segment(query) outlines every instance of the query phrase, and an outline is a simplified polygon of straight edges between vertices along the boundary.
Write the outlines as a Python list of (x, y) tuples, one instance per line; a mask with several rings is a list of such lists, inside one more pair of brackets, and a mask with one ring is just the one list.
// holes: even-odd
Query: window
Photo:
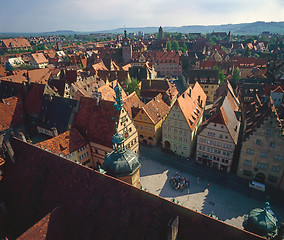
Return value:
[(257, 168), (266, 169), (268, 168), (268, 165), (264, 163), (258, 162), (257, 164)]
[(275, 147), (275, 142), (270, 142), (270, 147), (273, 148)]
[(219, 138), (223, 138), (223, 135), (221, 134), (220, 133)]
[(152, 132), (152, 127), (149, 127), (149, 131)]
[(250, 155), (254, 155), (254, 150), (252, 149), (248, 149), (250, 148), (246, 149), (246, 154)]
[(260, 152), (259, 156), (263, 158), (267, 158), (267, 153), (265, 152)]
[(272, 169), (270, 169), (274, 172), (280, 172), (281, 167), (279, 166), (272, 166)]
[(251, 166), (252, 162), (249, 160), (244, 160), (244, 166)]
[(148, 129), (147, 125), (146, 127), (145, 125), (145, 131), (149, 130)]
[(140, 129), (143, 130), (143, 125), (142, 126), (141, 124)]
[(185, 143), (187, 143), (187, 139), (185, 137), (184, 142)]
[(140, 115), (139, 114), (139, 119), (142, 120), (142, 116)]
[(257, 145), (261, 145), (261, 140), (259, 139), (257, 139), (256, 142)]
[(276, 154), (274, 156), (274, 161), (281, 161), (282, 157), (280, 155)]

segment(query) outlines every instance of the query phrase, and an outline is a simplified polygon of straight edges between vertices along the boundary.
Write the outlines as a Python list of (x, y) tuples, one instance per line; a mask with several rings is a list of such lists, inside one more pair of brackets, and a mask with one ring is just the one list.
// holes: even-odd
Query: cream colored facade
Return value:
[(235, 148), (235, 144), (226, 126), (222, 124), (210, 122), (202, 132), (198, 136), (197, 140), (196, 159), (197, 162), (202, 163), (210, 167), (212, 167), (225, 172), (230, 172), (233, 159), (233, 155)]
[(202, 122), (202, 118), (201, 117), (194, 131), (191, 131), (190, 127), (187, 122), (183, 113), (178, 105), (174, 105), (171, 110), (164, 122), (162, 130), (163, 134), (163, 148), (169, 149), (178, 155), (185, 157), (189, 157), (191, 154), (193, 144), (196, 137), (197, 130)]
[[(200, 85), (203, 90), (207, 96), (207, 98), (206, 102), (209, 103), (213, 103), (214, 101), (214, 96), (216, 92), (216, 91), (219, 86), (218, 84), (206, 84), (199, 82)], [(190, 84), (191, 87), (195, 86), (193, 85), (195, 84)]]
[[(118, 133), (123, 135), (125, 139), (124, 146), (125, 144), (126, 149), (129, 149), (137, 153), (139, 152), (139, 146), (138, 135), (137, 130), (132, 119), (129, 116), (127, 112), (124, 107), (121, 108), (118, 124)], [(109, 153), (113, 151), (112, 147), (110, 147), (99, 144), (92, 142), (90, 142), (91, 151), (94, 164), (94, 168), (98, 168), (98, 165), (103, 165), (104, 160), (106, 153)]]
[(283, 130), (280, 130), (279, 123), (276, 119), (276, 115), (271, 114), (269, 118), (265, 120), (262, 125), (253, 132), (243, 143), (238, 166), (237, 175), (242, 178), (250, 180), (254, 179), (255, 177), (259, 178), (263, 178), (266, 185), (275, 187), (284, 190), (283, 183), (281, 184), (283, 178), (284, 170), (284, 145)]
[(92, 160), (90, 147), (89, 144), (87, 144), (79, 149), (65, 156), (66, 158), (70, 160), (79, 162), (85, 166), (92, 168), (93, 168), (93, 164)]

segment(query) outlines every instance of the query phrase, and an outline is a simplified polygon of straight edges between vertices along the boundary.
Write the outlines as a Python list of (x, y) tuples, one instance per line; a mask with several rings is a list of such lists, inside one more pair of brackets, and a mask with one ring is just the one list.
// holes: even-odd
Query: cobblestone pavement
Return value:
[[(258, 207), (262, 208), (265, 204), (263, 200), (258, 200), (254, 197), (245, 195), (241, 192), (235, 191), (230, 188), (215, 181), (209, 181), (208, 178), (204, 178), (193, 173), (170, 166), (140, 155), (141, 165), (141, 182), (142, 186), (152, 193), (160, 196), (169, 200), (173, 198), (179, 201), (179, 204), (207, 215), (213, 212), (218, 218), (218, 219), (236, 227), (242, 228), (242, 223), (244, 219), (244, 215), (248, 213), (252, 209)], [(176, 173), (190, 180), (190, 187), (186, 188), (182, 191), (173, 189), (170, 185), (170, 180)], [(274, 207), (271, 203), (271, 207), (279, 221), (284, 221), (284, 208)], [(206, 188), (209, 183), (209, 189)]]

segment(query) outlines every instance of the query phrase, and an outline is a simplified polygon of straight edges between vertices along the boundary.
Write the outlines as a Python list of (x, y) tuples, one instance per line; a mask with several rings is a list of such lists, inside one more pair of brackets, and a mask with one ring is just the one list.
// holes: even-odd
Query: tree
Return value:
[(220, 67), (215, 66), (214, 65), (213, 70), (218, 70), (218, 77), (220, 85), (224, 83), (226, 78), (223, 72)]
[(125, 91), (129, 94), (133, 92), (134, 90), (138, 96), (140, 96), (140, 92), (139, 83), (137, 79), (135, 78), (130, 78), (132, 79), (126, 78), (124, 84), (125, 82), (126, 87)]
[(172, 45), (170, 41), (167, 41), (167, 46), (166, 44), (167, 50), (167, 51), (171, 51), (172, 49)]
[(181, 48), (181, 51), (185, 54), (187, 50), (187, 46), (185, 42), (183, 42), (183, 44)]
[(232, 75), (232, 84), (234, 88), (240, 80), (241, 78), (241, 76), (239, 68), (234, 68)]
[(178, 51), (180, 48), (179, 49), (179, 44), (175, 39), (172, 43), (172, 50)]

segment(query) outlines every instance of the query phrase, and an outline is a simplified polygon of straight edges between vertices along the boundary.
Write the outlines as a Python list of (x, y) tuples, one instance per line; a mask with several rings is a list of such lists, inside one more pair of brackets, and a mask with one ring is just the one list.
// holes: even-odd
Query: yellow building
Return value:
[(202, 122), (204, 109), (206, 102), (206, 95), (197, 81), (193, 88), (189, 87), (177, 100), (169, 113), (166, 118), (163, 124), (163, 135), (162, 139), (163, 147), (172, 151), (181, 156), (185, 157), (189, 157), (191, 153), (193, 144), (196, 138), (196, 135), (198, 128)]
[(207, 103), (213, 103), (214, 99), (214, 96), (219, 85), (218, 70), (190, 70), (189, 72), (188, 85), (193, 87), (196, 81), (197, 82), (198, 82), (203, 90), (207, 96)]
[(162, 98), (162, 94), (158, 94), (158, 95), (144, 106), (138, 113), (135, 117), (134, 120), (135, 125), (137, 129), (139, 137), (139, 142), (149, 145), (155, 145), (159, 142), (161, 138), (162, 124), (170, 110), (170, 106), (166, 104)]

